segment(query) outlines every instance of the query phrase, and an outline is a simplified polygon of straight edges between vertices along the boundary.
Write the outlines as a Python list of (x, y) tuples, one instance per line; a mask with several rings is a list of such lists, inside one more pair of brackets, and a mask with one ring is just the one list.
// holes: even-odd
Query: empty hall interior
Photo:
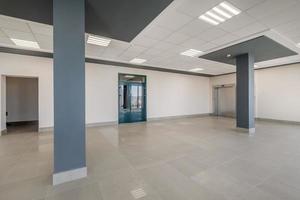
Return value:
[(300, 20), (300, 0), (104, 0), (0, 0), (0, 200), (225, 200), (300, 200)]

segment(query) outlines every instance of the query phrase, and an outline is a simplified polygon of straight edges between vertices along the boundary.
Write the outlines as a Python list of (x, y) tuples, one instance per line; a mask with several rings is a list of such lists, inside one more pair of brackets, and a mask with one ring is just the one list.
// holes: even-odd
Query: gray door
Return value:
[(235, 87), (233, 86), (226, 86), (222, 87), (216, 87), (214, 92), (215, 96), (215, 112), (214, 110), (215, 115), (219, 116), (230, 117), (235, 117), (236, 115), (236, 94)]

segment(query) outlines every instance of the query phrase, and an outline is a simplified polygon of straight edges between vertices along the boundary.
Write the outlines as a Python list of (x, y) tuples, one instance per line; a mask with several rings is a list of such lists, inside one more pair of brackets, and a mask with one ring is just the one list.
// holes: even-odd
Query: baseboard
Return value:
[(239, 132), (247, 133), (251, 136), (255, 134), (256, 129), (254, 128), (242, 128), (238, 127), (235, 129)]
[(86, 124), (87, 129), (88, 128), (95, 127), (107, 126), (116, 125), (118, 124), (118, 121), (110, 121), (108, 122), (104, 122), (92, 123)]
[(212, 115), (212, 113), (204, 113), (202, 114), (183, 115), (175, 116), (157, 117), (149, 118), (146, 120), (150, 122), (153, 121), (168, 120), (180, 119), (187, 118), (192, 118), (207, 117)]
[(281, 120), (276, 119), (264, 118), (256, 118), (257, 122), (258, 121), (273, 122), (278, 123), (290, 124), (295, 125), (300, 125), (300, 122), (298, 121)]
[(6, 134), (7, 133), (7, 129), (3, 129), (0, 133), (0, 136)]
[[(96, 127), (107, 126), (116, 125), (119, 123), (116, 121), (108, 121), (110, 122), (106, 122), (90, 123), (86, 124), (86, 128)], [(39, 131), (40, 133), (47, 132), (53, 132), (53, 127), (41, 127), (40, 129), (39, 127)]]
[(84, 168), (80, 168), (76, 169), (53, 174), (53, 185), (56, 185), (75, 180), (83, 178), (87, 176), (87, 167), (82, 167)]

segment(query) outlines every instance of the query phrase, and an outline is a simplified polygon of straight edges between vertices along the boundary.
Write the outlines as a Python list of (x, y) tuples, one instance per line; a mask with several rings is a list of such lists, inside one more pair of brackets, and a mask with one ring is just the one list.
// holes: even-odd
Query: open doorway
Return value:
[(38, 132), (38, 118), (39, 120), (38, 111), (38, 78), (24, 77), (14, 77), (6, 76), (6, 130), (7, 134), (13, 133), (17, 133)]
[(215, 116), (230, 117), (235, 118), (236, 116), (236, 89), (235, 85), (222, 85), (218, 86), (214, 86), (213, 91), (214, 96), (213, 94), (214, 101), (213, 99), (214, 105), (214, 114)]
[(125, 74), (119, 74), (119, 123), (128, 123), (146, 121), (146, 76), (139, 75)]

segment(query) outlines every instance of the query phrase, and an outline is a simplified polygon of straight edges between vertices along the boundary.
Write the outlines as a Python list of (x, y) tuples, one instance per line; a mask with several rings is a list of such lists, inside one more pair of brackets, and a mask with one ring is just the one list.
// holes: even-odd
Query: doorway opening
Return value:
[(213, 114), (216, 116), (228, 117), (235, 118), (236, 116), (236, 89), (235, 85), (222, 85), (218, 86), (214, 86), (213, 90), (214, 106), (214, 110)]
[(39, 125), (38, 121), (39, 117), (38, 112), (38, 78), (24, 77), (16, 77), (6, 76), (6, 130), (7, 134), (14, 133), (20, 133), (37, 132)]
[(129, 74), (119, 74), (119, 87), (118, 85), (119, 91), (119, 123), (128, 123), (146, 121), (146, 76)]

